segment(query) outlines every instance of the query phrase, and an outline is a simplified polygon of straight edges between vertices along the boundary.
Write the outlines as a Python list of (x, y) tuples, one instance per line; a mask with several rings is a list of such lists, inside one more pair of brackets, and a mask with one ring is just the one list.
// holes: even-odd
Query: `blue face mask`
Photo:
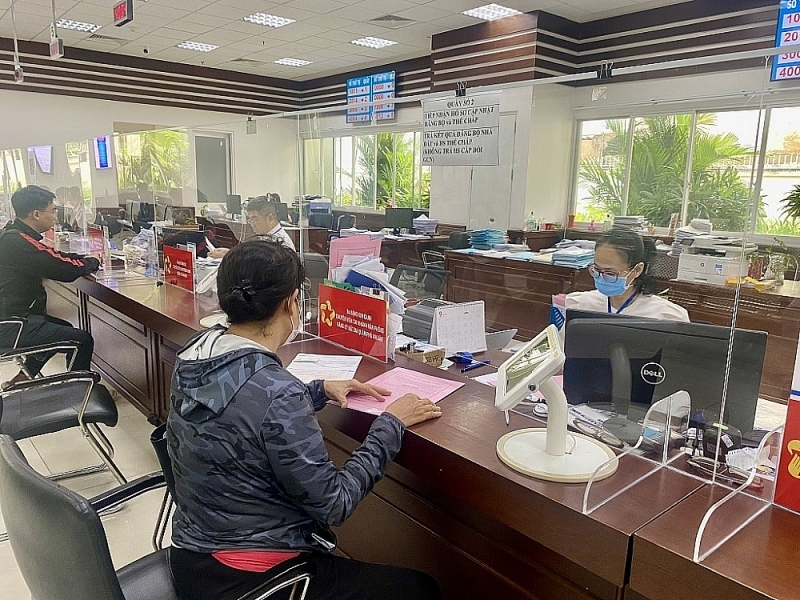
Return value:
[(598, 291), (605, 296), (610, 297), (615, 297), (623, 294), (630, 286), (627, 282), (627, 277), (619, 277), (614, 283), (610, 283), (603, 279), (601, 275), (597, 277), (594, 277), (595, 286)]

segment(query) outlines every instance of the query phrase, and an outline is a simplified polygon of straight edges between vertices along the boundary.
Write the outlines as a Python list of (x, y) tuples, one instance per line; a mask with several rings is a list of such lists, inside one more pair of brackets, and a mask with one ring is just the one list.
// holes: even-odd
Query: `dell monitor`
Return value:
[[(640, 421), (652, 403), (681, 390), (690, 393), (692, 412), (705, 409), (719, 416), (729, 347), (730, 328), (715, 325), (611, 316), (598, 313), (588, 318), (570, 318), (569, 310), (565, 336), (564, 390), (570, 404), (593, 404), (625, 416), (632, 421)], [(736, 329), (731, 359), (725, 413), (721, 420), (746, 432), (753, 430), (767, 337), (766, 332)]]
[(399, 234), (401, 229), (409, 230), (413, 228), (413, 208), (385, 208), (385, 224), (387, 228), (392, 228), (395, 234)]
[(228, 194), (226, 201), (226, 213), (233, 215), (241, 215), (242, 203), (241, 195), (233, 194)]

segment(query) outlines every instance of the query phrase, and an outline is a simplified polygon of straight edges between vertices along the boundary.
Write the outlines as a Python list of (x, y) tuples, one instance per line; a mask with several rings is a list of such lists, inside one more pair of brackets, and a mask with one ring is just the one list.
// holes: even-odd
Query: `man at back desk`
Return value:
[[(256, 198), (248, 202), (246, 209), (247, 219), (256, 236), (262, 239), (281, 242), (285, 246), (296, 251), (295, 246), (291, 238), (280, 223), (275, 204), (264, 198)], [(229, 250), (224, 248), (218, 248), (209, 253), (210, 258), (222, 258)]]
[[(14, 193), (11, 200), (16, 218), (0, 232), (0, 320), (15, 317), (26, 319), (19, 340), (19, 348), (31, 347), (45, 344), (72, 341), (79, 345), (73, 364), (74, 370), (89, 370), (93, 350), (93, 339), (88, 332), (75, 328), (69, 323), (46, 314), (47, 298), (42, 279), (49, 279), (64, 282), (72, 282), (84, 275), (97, 271), (102, 262), (98, 255), (85, 256), (57, 251), (42, 243), (43, 233), (53, 228), (56, 221), (55, 194), (32, 184)], [(12, 349), (17, 335), (17, 328), (6, 325), (0, 327), (0, 349)], [(29, 375), (36, 376), (50, 356), (40, 355), (27, 358), (25, 365)], [(21, 372), (11, 380), (2, 384), (4, 388), (27, 379), (27, 375)]]

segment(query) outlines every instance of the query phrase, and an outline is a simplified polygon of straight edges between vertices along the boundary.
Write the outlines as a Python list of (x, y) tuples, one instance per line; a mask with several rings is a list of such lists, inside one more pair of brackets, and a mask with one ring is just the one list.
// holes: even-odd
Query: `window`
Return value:
[(395, 207), (429, 208), (431, 167), (421, 165), (421, 132), (386, 132), (384, 133), (304, 140), (305, 194), (320, 194), (331, 198), (335, 206), (349, 206), (376, 209)]
[(724, 112), (696, 112), (580, 122), (581, 133), (576, 192), (576, 219), (580, 221), (604, 220), (606, 215), (642, 215), (653, 226), (668, 227), (672, 214), (678, 214), (682, 224), (696, 218), (710, 219), (717, 231), (752, 231), (754, 224), (752, 209), (759, 153), (759, 136), (762, 113), (756, 109)]
[(756, 229), (756, 233), (775, 235), (785, 235), (800, 236), (800, 219), (788, 218), (783, 214), (785, 205), (782, 201), (786, 198), (792, 199), (795, 205), (800, 205), (800, 194), (797, 187), (800, 183), (800, 106), (790, 108), (775, 108), (770, 111), (770, 124), (761, 174), (760, 193), (762, 201)]

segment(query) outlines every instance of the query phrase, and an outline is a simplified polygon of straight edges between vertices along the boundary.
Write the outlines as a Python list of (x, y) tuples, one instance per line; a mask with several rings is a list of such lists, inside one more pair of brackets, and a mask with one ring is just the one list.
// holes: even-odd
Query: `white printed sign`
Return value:
[(422, 164), (432, 166), (499, 166), (500, 92), (466, 97), (458, 97), (441, 100), (423, 101), (423, 135)]

